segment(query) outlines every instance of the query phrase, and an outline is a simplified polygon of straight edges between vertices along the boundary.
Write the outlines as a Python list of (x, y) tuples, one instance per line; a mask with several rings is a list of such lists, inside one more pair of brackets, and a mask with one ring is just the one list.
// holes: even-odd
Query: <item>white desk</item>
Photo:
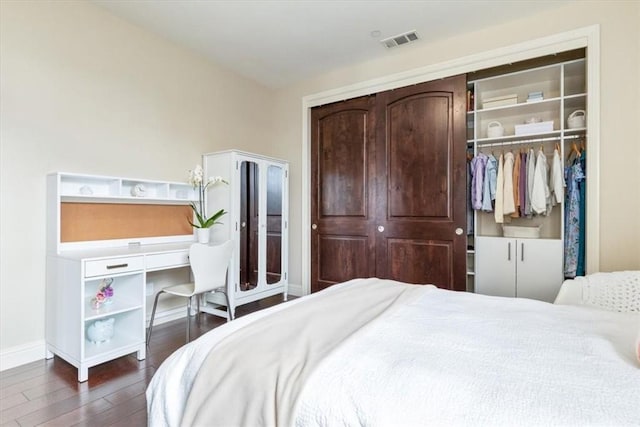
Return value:
[[(137, 351), (137, 360), (144, 360), (146, 356), (145, 332), (146, 324), (146, 272), (185, 267), (189, 265), (188, 255), (189, 247), (193, 242), (164, 244), (154, 244), (126, 247), (63, 251), (58, 254), (50, 254), (47, 258), (46, 339), (47, 359), (57, 355), (78, 368), (78, 381), (82, 382), (88, 380), (88, 368)], [(93, 322), (115, 318), (113, 337), (108, 342), (92, 343), (87, 338), (87, 329)], [(96, 309), (92, 308), (91, 301), (98, 290), (101, 280), (108, 277), (113, 278), (114, 295), (112, 304)]]

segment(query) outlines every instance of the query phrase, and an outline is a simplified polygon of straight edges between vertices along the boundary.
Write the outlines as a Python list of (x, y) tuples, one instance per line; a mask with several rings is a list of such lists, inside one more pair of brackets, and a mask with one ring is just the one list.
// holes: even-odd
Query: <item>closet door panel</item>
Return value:
[(335, 236), (321, 236), (317, 245), (318, 269), (317, 291), (333, 284), (342, 282), (359, 277), (369, 277), (368, 252), (368, 240), (365, 236), (361, 237)]
[[(459, 76), (384, 92), (377, 95), (376, 104), (377, 135), (376, 140), (377, 191), (376, 240), (377, 276), (414, 283), (431, 283), (443, 288), (466, 290), (466, 152), (466, 76)], [(429, 267), (417, 267), (412, 273), (405, 273), (401, 266), (409, 270), (414, 269), (413, 262)], [(417, 247), (415, 242), (437, 242), (437, 245), (422, 243)], [(396, 251), (389, 249), (393, 247), (406, 248)]]
[(425, 277), (432, 278), (434, 283), (450, 283), (453, 279), (452, 263), (453, 249), (451, 242), (439, 241), (432, 241), (387, 239), (387, 269), (395, 280), (411, 283), (432, 284), (423, 281)]
[(452, 212), (452, 207), (448, 199), (450, 192), (450, 144), (449, 135), (451, 127), (449, 112), (453, 101), (451, 93), (428, 92), (401, 99), (388, 106), (387, 133), (388, 155), (387, 167), (389, 194), (388, 216), (392, 218), (411, 217), (442, 217), (449, 219)]
[(373, 113), (375, 97), (363, 97), (312, 109), (311, 164), (312, 188), (311, 217), (312, 226), (311, 235), (311, 288), (314, 292), (336, 283), (359, 277), (366, 277), (375, 275), (375, 262), (373, 224), (375, 213), (374, 187), (370, 184), (374, 181), (374, 160), (373, 143), (375, 123)]

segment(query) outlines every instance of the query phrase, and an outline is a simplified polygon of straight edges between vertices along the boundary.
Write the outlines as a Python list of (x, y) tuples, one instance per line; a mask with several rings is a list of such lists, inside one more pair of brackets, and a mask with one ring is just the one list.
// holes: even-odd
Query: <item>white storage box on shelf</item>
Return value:
[(525, 226), (507, 225), (503, 225), (503, 237), (520, 238), (540, 238), (540, 226)]
[(554, 121), (543, 121), (543, 122), (515, 125), (515, 135), (523, 135), (550, 132), (554, 131)]

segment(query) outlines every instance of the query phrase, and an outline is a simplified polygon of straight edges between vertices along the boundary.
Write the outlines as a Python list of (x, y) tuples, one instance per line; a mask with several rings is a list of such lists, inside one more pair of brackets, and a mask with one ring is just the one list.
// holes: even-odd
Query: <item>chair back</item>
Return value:
[(221, 244), (210, 246), (205, 244), (195, 243), (191, 245), (189, 253), (190, 263), (194, 278), (194, 294), (206, 292), (220, 287), (225, 286), (226, 282), (228, 266), (232, 255), (233, 245), (233, 241), (229, 240)]

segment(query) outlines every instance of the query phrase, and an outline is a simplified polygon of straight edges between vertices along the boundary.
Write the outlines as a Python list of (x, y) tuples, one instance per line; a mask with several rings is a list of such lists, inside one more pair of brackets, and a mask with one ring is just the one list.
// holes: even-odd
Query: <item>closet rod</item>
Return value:
[(486, 144), (478, 144), (478, 148), (493, 147), (497, 146), (514, 145), (544, 142), (560, 140), (562, 139), (567, 140), (573, 139), (584, 138), (584, 135), (568, 135), (563, 137), (559, 136), (552, 137), (531, 139), (523, 140), (515, 140), (511, 141), (501, 142)]

